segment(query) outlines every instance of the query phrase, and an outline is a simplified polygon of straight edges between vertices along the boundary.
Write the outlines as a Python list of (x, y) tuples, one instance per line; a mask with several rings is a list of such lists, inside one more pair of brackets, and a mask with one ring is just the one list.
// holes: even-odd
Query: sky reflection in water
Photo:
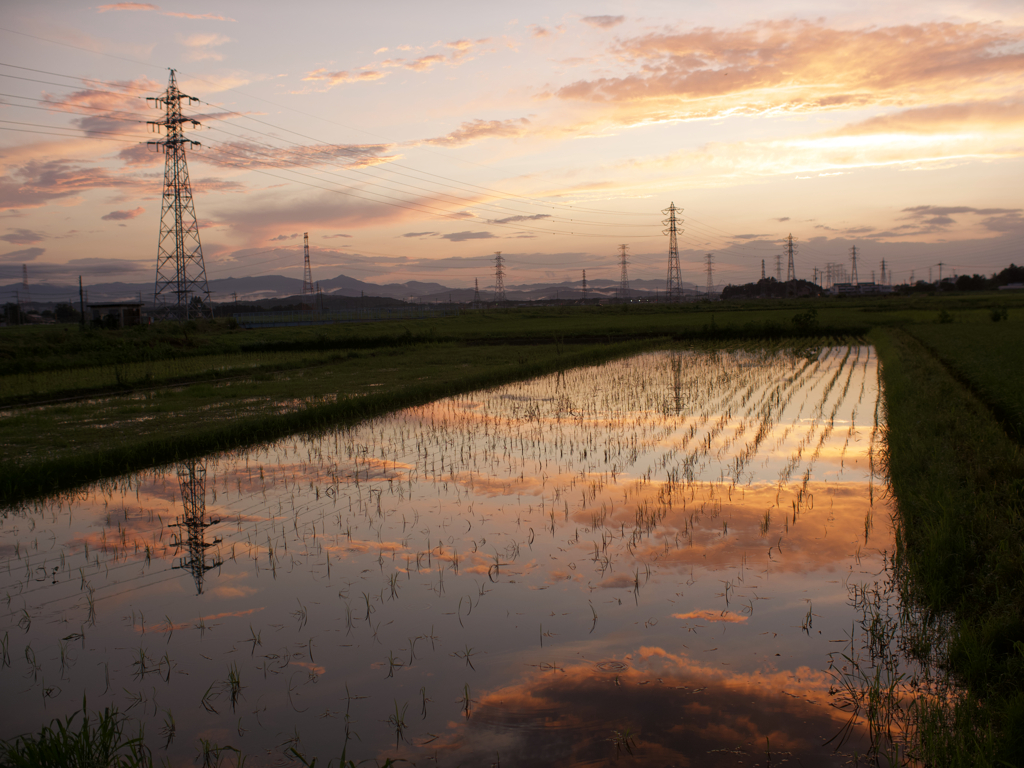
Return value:
[[(91, 708), (114, 705), (145, 722), (148, 741), (175, 764), (192, 764), (200, 737), (244, 750), (253, 765), (280, 763), (290, 745), (322, 759), (339, 756), (349, 731), (348, 757), (402, 756), (422, 764), (512, 765), (635, 764), (764, 765), (768, 757), (838, 766), (866, 747), (859, 733), (837, 753), (832, 738), (848, 717), (830, 705), (829, 654), (844, 650), (857, 615), (849, 603), (849, 586), (881, 580), (893, 535), (872, 467), (878, 451), (876, 358), (870, 347), (842, 347), (814, 354), (660, 352), (446, 400), (316, 438), (294, 438), (249, 452), (215, 456), (156, 473), (86, 489), (66, 499), (7, 514), (0, 539), (10, 665), (1, 670), (5, 738), (80, 708), (84, 692)], [(241, 685), (232, 698), (232, 669)]]

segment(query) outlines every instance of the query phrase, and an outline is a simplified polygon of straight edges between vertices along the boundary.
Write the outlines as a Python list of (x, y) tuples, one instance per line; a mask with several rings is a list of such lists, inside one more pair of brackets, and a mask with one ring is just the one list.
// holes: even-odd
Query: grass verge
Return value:
[(922, 706), (919, 731), (925, 764), (950, 766), (1017, 765), (1024, 754), (1024, 456), (987, 407), (949, 374), (943, 364), (910, 335), (897, 329), (877, 329), (870, 334), (882, 364), (887, 419), (885, 464), (897, 502), (897, 565), (907, 574), (905, 598), (923, 607), (931, 621), (942, 621), (948, 627), (941, 656), (949, 673), (962, 686), (963, 696)]

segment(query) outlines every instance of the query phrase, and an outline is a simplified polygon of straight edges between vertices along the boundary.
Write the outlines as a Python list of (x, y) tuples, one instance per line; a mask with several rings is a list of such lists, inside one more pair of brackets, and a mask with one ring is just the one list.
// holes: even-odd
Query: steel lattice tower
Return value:
[(672, 202), (668, 208), (663, 210), (662, 214), (667, 214), (669, 218), (662, 222), (667, 228), (662, 232), (669, 235), (669, 250), (666, 285), (666, 296), (668, 302), (677, 302), (681, 300), (682, 294), (681, 274), (677, 241), (677, 231), (678, 233), (676, 214), (678, 210)]
[(707, 274), (706, 293), (709, 300), (714, 289), (713, 286), (713, 255), (709, 253), (706, 256), (706, 268)]
[(627, 266), (628, 263), (627, 258), (628, 245), (624, 244), (620, 244), (620, 281), (618, 291), (618, 296), (619, 300), (628, 301), (630, 296), (628, 273)]
[(480, 297), (479, 289), (478, 278), (475, 278), (474, 283), (475, 286), (474, 289), (473, 306), (477, 308), (479, 307), (481, 302)]
[[(177, 564), (171, 568), (191, 571), (199, 595), (202, 591), (205, 572), (222, 565), (220, 558), (213, 558), (207, 563), (206, 548), (221, 541), (217, 537), (211, 544), (205, 541), (204, 533), (207, 527), (219, 523), (219, 518), (207, 521), (205, 517), (205, 491), (206, 465), (204, 460), (190, 460), (178, 466), (177, 472), (181, 493), (184, 516), (171, 525), (179, 528), (178, 545), (187, 545), (188, 555), (179, 557)], [(182, 542), (182, 528), (186, 533)]]
[(851, 281), (855, 286), (859, 285), (859, 281), (857, 271), (857, 251), (856, 246), (851, 246), (851, 256), (852, 268)]
[(582, 272), (582, 303), (585, 304), (587, 297), (587, 288), (586, 271), (585, 268)]
[(310, 255), (309, 248), (308, 233), (304, 233), (304, 271), (302, 293), (304, 295), (312, 295), (314, 291), (313, 283), (311, 273)]
[(147, 121), (158, 132), (164, 128), (165, 138), (148, 144), (163, 147), (165, 155), (165, 167), (154, 299), (157, 308), (170, 317), (182, 320), (203, 316), (212, 317), (207, 279), (185, 155), (185, 146), (199, 147), (200, 143), (184, 138), (183, 124), (188, 123), (197, 128), (201, 123), (182, 115), (181, 102), (186, 98), (190, 104), (200, 102), (197, 98), (183, 94), (178, 90), (174, 69), (171, 69), (167, 90), (159, 97), (146, 97), (157, 108), (164, 107), (165, 115), (162, 121)]
[(495, 294), (494, 301), (498, 304), (505, 303), (506, 299), (504, 285), (504, 263), (500, 250), (495, 253)]
[(788, 237), (788, 244), (787, 248), (788, 252), (787, 282), (794, 281), (796, 280), (795, 271), (793, 237), (791, 233)]

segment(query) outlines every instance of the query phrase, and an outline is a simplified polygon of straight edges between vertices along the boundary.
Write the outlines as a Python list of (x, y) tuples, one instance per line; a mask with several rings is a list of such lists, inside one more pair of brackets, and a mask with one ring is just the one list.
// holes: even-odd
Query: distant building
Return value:
[(1024, 290), (1024, 283), (1011, 283), (1001, 286), (999, 286), (998, 290)]
[(831, 288), (831, 294), (834, 296), (852, 296), (888, 294), (893, 292), (892, 286), (870, 282), (861, 282), (856, 284), (852, 283), (834, 283)]
[(92, 311), (92, 322), (113, 328), (121, 328), (139, 325), (142, 323), (141, 302), (127, 302), (125, 303), (107, 303), (89, 304), (88, 308)]

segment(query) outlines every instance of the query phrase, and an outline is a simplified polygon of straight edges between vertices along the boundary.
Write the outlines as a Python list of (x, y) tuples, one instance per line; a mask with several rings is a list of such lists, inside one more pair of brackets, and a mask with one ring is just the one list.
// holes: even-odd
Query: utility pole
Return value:
[(792, 233), (788, 237), (788, 259), (787, 278), (787, 282), (796, 281), (794, 257), (794, 246)]
[(310, 256), (308, 238), (308, 233), (304, 233), (304, 243), (303, 247), (304, 253), (304, 267), (302, 293), (304, 296), (313, 294), (314, 289), (311, 272)]
[(502, 304), (506, 302), (504, 283), (504, 263), (500, 250), (495, 253), (495, 295), (494, 300), (496, 304)]
[[(177, 87), (175, 70), (171, 69), (168, 86), (162, 96), (146, 98), (157, 108), (164, 107), (165, 113), (163, 120), (147, 122), (158, 132), (162, 129), (166, 132), (165, 139), (147, 143), (164, 148), (165, 166), (154, 298), (154, 303), (174, 319), (187, 320), (194, 316), (212, 317), (207, 279), (185, 155), (185, 146), (198, 147), (200, 143), (184, 138), (183, 125), (191, 122), (193, 129), (201, 123), (182, 115), (181, 102), (186, 98), (189, 104), (198, 103), (199, 99), (181, 93)], [(197, 296), (203, 303), (198, 309), (190, 306), (190, 296)]]
[(667, 302), (680, 302), (682, 292), (681, 281), (681, 274), (677, 241), (678, 228), (676, 214), (678, 210), (672, 202), (668, 208), (661, 212), (669, 216), (663, 223), (667, 228), (662, 232), (669, 235), (669, 249), (666, 288)]
[(852, 264), (851, 282), (855, 287), (859, 285), (859, 282), (857, 268), (857, 250), (856, 246), (852, 246), (851, 251), (851, 266)]
[(585, 304), (587, 297), (587, 290), (586, 271), (585, 268), (582, 272), (582, 303)]
[(627, 256), (628, 246), (625, 244), (620, 244), (620, 280), (618, 292), (618, 297), (620, 301), (628, 301), (630, 295), (628, 274), (627, 267)]
[(709, 253), (706, 256), (706, 269), (707, 273), (706, 294), (709, 301), (713, 290), (713, 255)]

